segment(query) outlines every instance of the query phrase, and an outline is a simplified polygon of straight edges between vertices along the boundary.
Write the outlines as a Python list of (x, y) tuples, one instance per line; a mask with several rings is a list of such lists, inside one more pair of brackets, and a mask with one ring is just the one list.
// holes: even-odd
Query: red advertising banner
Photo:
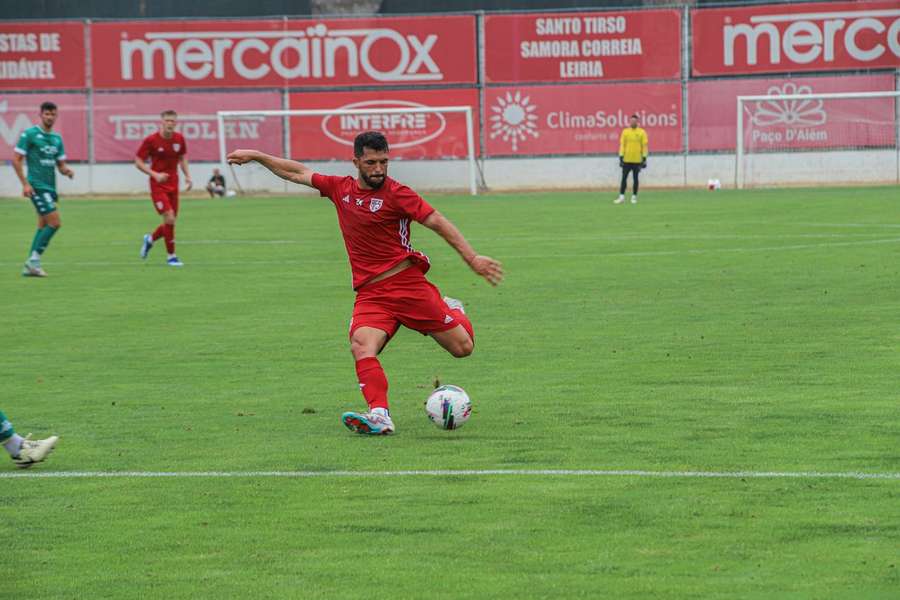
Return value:
[[(745, 147), (763, 148), (768, 147), (793, 148), (864, 146), (890, 144), (894, 141), (894, 100), (890, 98), (842, 100), (777, 100), (745, 103)], [(690, 151), (734, 151), (736, 144), (737, 96), (879, 91), (894, 90), (893, 74), (828, 77), (737, 79), (690, 82), (688, 87), (689, 147)]]
[(77, 22), (36, 22), (22, 23), (0, 22), (0, 90), (41, 90), (76, 89), (85, 87), (85, 25)]
[[(161, 120), (160, 114), (163, 110), (172, 109), (178, 112), (178, 130), (184, 135), (188, 148), (188, 159), (192, 161), (219, 161), (217, 110), (268, 110), (281, 108), (281, 97), (277, 92), (223, 93), (218, 94), (186, 92), (182, 93), (97, 93), (94, 97), (94, 137), (95, 157), (98, 162), (132, 162), (143, 139), (158, 130)], [(229, 148), (241, 146), (254, 148), (279, 155), (283, 154), (283, 126), (281, 117), (246, 116), (238, 118), (230, 118), (225, 121), (227, 143)]]
[[(415, 159), (465, 158), (468, 154), (465, 113), (417, 113), (383, 114), (373, 113), (358, 115), (340, 115), (291, 117), (291, 142), (292, 156), (301, 159), (350, 159), (353, 155), (353, 142), (356, 135), (366, 130), (377, 130), (386, 134), (390, 145), (392, 158)], [(477, 89), (446, 89), (442, 90), (396, 90), (392, 91), (297, 93), (290, 95), (291, 109), (352, 109), (461, 106), (471, 106), (473, 110), (473, 135), (477, 154), (479, 141), (478, 128), (479, 118)]]
[(94, 83), (97, 88), (234, 87), (323, 87), (327, 86), (472, 83), (476, 82), (475, 17), (459, 16), (346, 19), (207, 21), (141, 21), (98, 23), (92, 26), (92, 55), (94, 59)]
[(0, 160), (12, 160), (13, 149), (22, 133), (31, 126), (40, 123), (39, 107), (42, 102), (49, 100), (58, 105), (58, 118), (53, 129), (62, 136), (67, 159), (71, 161), (88, 160), (87, 121), (87, 100), (85, 94), (40, 94), (0, 94)]
[(888, 68), (900, 68), (900, 5), (895, 0), (878, 2), (792, 3), (746, 7), (698, 9), (692, 11), (692, 72), (695, 76), (776, 72), (817, 71)]
[(663, 79), (679, 78), (681, 57), (681, 18), (678, 10), (649, 10), (639, 11), (489, 15), (485, 17), (485, 48), (486, 80), (491, 83)]
[(620, 132), (627, 126), (631, 114), (639, 115), (642, 127), (648, 132), (650, 152), (679, 152), (682, 148), (681, 119), (681, 92), (679, 83), (658, 84), (630, 83), (631, 84), (487, 88), (485, 103), (486, 154), (492, 156), (513, 155), (574, 154), (614, 154), (618, 152)]

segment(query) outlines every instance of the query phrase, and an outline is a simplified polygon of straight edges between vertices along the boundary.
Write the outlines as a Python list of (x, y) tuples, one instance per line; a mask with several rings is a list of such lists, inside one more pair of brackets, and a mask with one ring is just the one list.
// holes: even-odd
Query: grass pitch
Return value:
[[(454, 360), (429, 339), (402, 329), (383, 354), (398, 435), (388, 438), (354, 437), (339, 424), (341, 411), (364, 407), (348, 349), (347, 326), (353, 300), (348, 266), (332, 208), (322, 199), (185, 200), (177, 231), (182, 270), (165, 267), (162, 243), (145, 263), (137, 257), (141, 236), (158, 220), (147, 200), (62, 200), (63, 227), (44, 258), (47, 280), (18, 277), (35, 226), (32, 207), (24, 198), (0, 203), (0, 405), (21, 433), (62, 435), (50, 461), (28, 472), (228, 472), (232, 477), (3, 478), (0, 482), (0, 521), (7, 546), (3, 591), (40, 598), (624, 598), (896, 598), (900, 585), (900, 387), (900, 333), (900, 188), (720, 192), (645, 192), (639, 205), (613, 206), (611, 194), (564, 193), (431, 198), (481, 252), (503, 260), (508, 279), (496, 290), (474, 276), (442, 239), (415, 225), (412, 243), (432, 258), (430, 277), (446, 294), (464, 299), (476, 329), (476, 352), (466, 360)], [(265, 477), (252, 472), (433, 470), (576, 469), (732, 472), (865, 472), (884, 479), (531, 475)], [(467, 388), (476, 408), (471, 422), (456, 432), (438, 431), (421, 408), (435, 378)]]

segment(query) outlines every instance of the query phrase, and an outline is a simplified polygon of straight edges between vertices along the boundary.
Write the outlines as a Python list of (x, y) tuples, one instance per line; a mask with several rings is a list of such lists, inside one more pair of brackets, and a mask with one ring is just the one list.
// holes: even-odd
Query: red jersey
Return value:
[(177, 169), (180, 158), (186, 154), (186, 143), (183, 135), (175, 131), (169, 139), (162, 136), (159, 131), (144, 139), (137, 153), (137, 157), (144, 161), (151, 159), (151, 170), (158, 172), (167, 173), (169, 176), (167, 181), (163, 183), (157, 183), (151, 176), (150, 181), (150, 191), (158, 189), (164, 191), (178, 191), (178, 174)]
[(358, 289), (376, 276), (389, 270), (404, 260), (409, 259), (424, 273), (431, 267), (427, 257), (410, 246), (410, 220), (423, 222), (435, 209), (411, 189), (388, 177), (378, 190), (361, 189), (354, 177), (325, 176), (317, 173), (312, 176), (312, 185), (334, 204), (351, 266), (354, 289)]

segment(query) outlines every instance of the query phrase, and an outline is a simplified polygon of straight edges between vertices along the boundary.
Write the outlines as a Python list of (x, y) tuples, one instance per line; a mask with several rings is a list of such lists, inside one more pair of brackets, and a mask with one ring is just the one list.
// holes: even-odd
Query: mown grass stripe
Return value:
[(442, 469), (435, 470), (351, 471), (132, 471), (36, 471), (0, 473), (0, 479), (79, 478), (308, 478), (331, 477), (401, 477), (434, 476), (477, 477), (490, 476), (525, 476), (532, 477), (553, 476), (576, 477), (636, 477), (659, 478), (727, 478), (739, 479), (756, 478), (818, 479), (896, 480), (900, 480), (900, 473), (840, 472), (801, 471), (795, 472), (771, 471), (670, 471), (579, 469), (537, 469), (521, 470), (499, 469)]

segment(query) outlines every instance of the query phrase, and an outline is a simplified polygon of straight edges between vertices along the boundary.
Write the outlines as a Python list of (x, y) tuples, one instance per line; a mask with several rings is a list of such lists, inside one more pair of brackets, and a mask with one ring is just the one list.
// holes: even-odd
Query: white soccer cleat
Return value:
[(31, 260), (25, 262), (23, 267), (22, 274), (23, 276), (32, 277), (47, 277), (47, 273), (42, 269), (40, 262)]
[(58, 436), (52, 436), (46, 439), (40, 440), (30, 440), (30, 433), (23, 441), (18, 454), (12, 458), (17, 467), (24, 469), (32, 466), (45, 460), (48, 455), (54, 448), (59, 438)]
[(614, 204), (622, 204), (625, 200), (625, 199), (624, 195), (619, 195), (615, 201), (614, 200)]
[(466, 314), (463, 303), (460, 300), (448, 297), (443, 297), (443, 300), (447, 306), (451, 309), (458, 309), (461, 313)]
[(636, 195), (633, 195), (630, 200), (631, 204), (637, 204), (638, 200)]
[(342, 421), (345, 426), (352, 431), (360, 434), (371, 435), (386, 435), (393, 434), (395, 430), (393, 422), (390, 416), (371, 412), (362, 413), (350, 412), (345, 412), (342, 416)]

